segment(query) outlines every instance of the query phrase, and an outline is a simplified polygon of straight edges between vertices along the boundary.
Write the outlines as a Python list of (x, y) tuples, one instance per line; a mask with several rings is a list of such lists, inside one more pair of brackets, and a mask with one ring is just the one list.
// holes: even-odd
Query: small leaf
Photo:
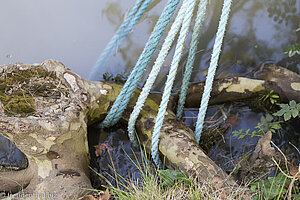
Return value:
[(267, 114), (266, 117), (267, 122), (269, 122), (273, 120), (273, 117), (269, 114)]
[(170, 186), (174, 185), (175, 181), (182, 181), (188, 185), (192, 182), (186, 177), (184, 171), (176, 170), (172, 170), (168, 169), (166, 170), (160, 170), (159, 173), (160, 180), (162, 185), (165, 186)]
[(277, 98), (275, 99), (279, 98), (279, 96), (275, 94), (270, 97), (275, 98)]
[(292, 115), (294, 119), (295, 118), (298, 116), (299, 112), (299, 110), (295, 109), (292, 111)]
[(290, 57), (294, 56), (297, 52), (298, 55), (300, 52), (300, 46), (299, 44), (295, 44), (291, 46), (284, 50), (283, 53), (290, 55), (288, 56)]
[(291, 112), (286, 112), (284, 115), (284, 120), (287, 121), (291, 118)]
[(296, 102), (293, 100), (289, 102), (290, 106), (295, 107), (296, 106)]
[(286, 111), (282, 109), (273, 114), (275, 116), (282, 116), (285, 112)]
[(289, 107), (288, 104), (277, 104), (282, 108), (288, 108)]
[(291, 57), (295, 55), (296, 53), (296, 51), (291, 50), (288, 52), (288, 56)]
[(273, 125), (272, 123), (272, 128), (277, 130), (281, 128), (281, 125), (278, 123), (274, 123)]
[(273, 129), (271, 129), (269, 130), (273, 133), (277, 132)]

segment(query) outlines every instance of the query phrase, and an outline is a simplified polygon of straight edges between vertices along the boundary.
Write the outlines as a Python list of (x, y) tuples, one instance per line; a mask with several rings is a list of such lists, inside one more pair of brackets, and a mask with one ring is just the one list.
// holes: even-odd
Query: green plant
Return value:
[[(300, 44), (296, 43), (297, 44), (294, 44), (283, 51), (283, 53), (288, 54), (289, 57), (291, 57), (295, 55), (297, 53), (299, 56), (300, 54)], [(300, 31), (300, 22), (299, 24), (299, 28), (296, 29), (296, 32)]]
[(269, 114), (265, 115), (267, 116), (262, 116), (259, 123), (255, 126), (253, 131), (251, 133), (249, 128), (245, 131), (242, 129), (238, 130), (238, 131), (236, 130), (232, 132), (233, 136), (239, 136), (238, 139), (241, 139), (248, 135), (248, 136), (255, 137), (260, 137), (264, 135), (268, 131), (272, 131), (270, 132), (274, 133), (281, 128), (280, 122), (281, 123), (283, 122), (281, 121), (273, 121), (274, 118)]
[(271, 90), (268, 94), (264, 96), (263, 101), (269, 100), (271, 103), (272, 104), (278, 103), (277, 102), (279, 98), (279, 95), (275, 94), (274, 95), (274, 90)]
[[(162, 199), (173, 200), (190, 199), (194, 200), (211, 199), (223, 199), (225, 198), (229, 200), (234, 199), (241, 199), (245, 197), (244, 195), (247, 190), (247, 187), (235, 188), (233, 189), (227, 188), (220, 191), (214, 189), (214, 186), (210, 182), (204, 183), (194, 178), (189, 178), (185, 171), (168, 169), (164, 170), (153, 169), (150, 164), (144, 147), (142, 151), (142, 162), (138, 162), (138, 160), (130, 159), (136, 166), (139, 170), (141, 175), (140, 179), (136, 180), (130, 179), (126, 179), (118, 175), (118, 179), (123, 180), (119, 182), (120, 187), (115, 186), (102, 175), (96, 172), (101, 177), (110, 185), (107, 187), (110, 195), (117, 200), (137, 200), (144, 199), (142, 200)], [(233, 193), (225, 193), (229, 189)], [(115, 177), (111, 174), (111, 178)]]
[(282, 116), (284, 117), (284, 121), (287, 121), (291, 119), (291, 117), (295, 118), (299, 116), (300, 116), (300, 103), (297, 104), (294, 100), (293, 100), (288, 103), (290, 104), (278, 104), (281, 108), (282, 109), (273, 114), (275, 116)]
[(291, 180), (287, 178), (284, 174), (280, 173), (278, 175), (273, 177), (269, 177), (265, 180), (260, 180), (257, 182), (251, 184), (250, 189), (253, 192), (259, 193), (252, 199), (280, 199), (287, 192), (287, 188), (285, 186), (289, 184), (291, 181)]
[(186, 171), (177, 170), (173, 170), (167, 169), (165, 170), (158, 170), (159, 173), (160, 183), (163, 187), (169, 187), (173, 186), (176, 182), (179, 183), (183, 182), (185, 186), (191, 185), (192, 181), (190, 178), (188, 178), (185, 172)]
[(296, 54), (300, 55), (300, 44), (296, 44), (298, 43), (294, 44), (289, 47), (283, 51), (283, 53), (288, 54), (289, 57), (291, 57), (295, 55)]

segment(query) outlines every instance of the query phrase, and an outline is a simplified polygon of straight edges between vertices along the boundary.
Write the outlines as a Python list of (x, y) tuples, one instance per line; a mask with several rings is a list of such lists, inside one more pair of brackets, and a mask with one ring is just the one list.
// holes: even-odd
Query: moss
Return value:
[(50, 97), (56, 96), (61, 94), (58, 90), (53, 90), (57, 88), (55, 80), (57, 79), (55, 74), (47, 71), (41, 66), (37, 66), (24, 70), (19, 70), (8, 73), (3, 72), (0, 78), (0, 99), (4, 109), (5, 114), (9, 116), (18, 115), (27, 116), (35, 112), (35, 97)]

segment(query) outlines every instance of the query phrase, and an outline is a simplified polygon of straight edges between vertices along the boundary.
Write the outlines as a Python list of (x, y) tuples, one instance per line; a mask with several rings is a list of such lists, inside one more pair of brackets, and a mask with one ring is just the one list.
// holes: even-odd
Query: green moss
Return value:
[(18, 115), (27, 116), (35, 112), (35, 97), (47, 97), (55, 95), (60, 95), (60, 91), (54, 90), (57, 87), (55, 82), (56, 78), (55, 74), (46, 71), (43, 67), (39, 66), (37, 67), (33, 67), (29, 69), (15, 71), (8, 73), (3, 72), (0, 78), (0, 99), (4, 109), (5, 114), (9, 116)]

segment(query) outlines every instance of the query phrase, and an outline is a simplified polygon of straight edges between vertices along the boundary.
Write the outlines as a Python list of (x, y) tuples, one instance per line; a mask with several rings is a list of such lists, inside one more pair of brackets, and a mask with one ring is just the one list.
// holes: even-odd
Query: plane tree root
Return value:
[[(0, 67), (0, 133), (18, 147), (27, 156), (27, 167), (23, 169), (10, 168), (6, 165), (0, 169), (0, 191), (9, 193), (24, 194), (21, 199), (26, 199), (26, 194), (47, 195), (56, 199), (75, 199), (89, 192), (83, 188), (91, 188), (89, 177), (89, 157), (87, 135), (87, 127), (92, 124), (103, 120), (122, 88), (121, 84), (103, 81), (95, 82), (87, 81), (71, 71), (61, 63), (53, 60), (47, 60), (40, 64), (16, 64), (4, 65)], [(229, 176), (208, 157), (194, 139), (193, 131), (176, 118), (174, 111), (178, 96), (174, 95), (167, 110), (161, 132), (159, 147), (160, 156), (168, 168), (185, 170), (192, 175), (196, 176), (200, 182), (211, 184), (216, 188), (227, 187), (233, 188), (237, 186), (234, 180)], [(261, 78), (255, 79), (236, 77), (216, 80), (213, 89), (210, 104), (214, 104), (250, 98), (256, 95), (268, 94), (272, 90), (279, 94), (283, 101), (287, 101), (293, 99), (300, 103), (300, 80), (299, 76), (283, 68), (275, 66), (270, 67), (261, 73)], [(161, 96), (157, 94), (150, 94), (136, 123), (136, 129), (140, 140), (150, 154), (152, 133)], [(198, 107), (203, 89), (203, 83), (190, 84), (185, 107)], [(128, 121), (140, 91), (136, 89), (122, 117), (122, 121)]]

